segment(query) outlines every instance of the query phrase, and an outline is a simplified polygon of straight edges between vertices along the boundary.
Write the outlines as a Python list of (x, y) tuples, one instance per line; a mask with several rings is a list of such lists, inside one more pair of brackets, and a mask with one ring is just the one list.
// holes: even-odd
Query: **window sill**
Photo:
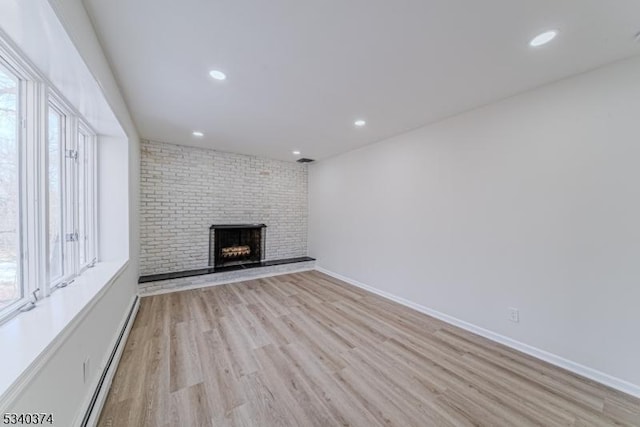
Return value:
[(116, 262), (107, 262), (99, 263), (76, 278), (73, 284), (56, 291), (49, 297), (39, 301), (35, 309), (18, 315), (0, 326), (0, 346), (3, 350), (0, 356), (0, 412), (4, 411), (4, 406), (13, 400), (21, 385), (27, 383), (53, 352), (76, 327), (93, 306), (127, 266), (127, 260)]

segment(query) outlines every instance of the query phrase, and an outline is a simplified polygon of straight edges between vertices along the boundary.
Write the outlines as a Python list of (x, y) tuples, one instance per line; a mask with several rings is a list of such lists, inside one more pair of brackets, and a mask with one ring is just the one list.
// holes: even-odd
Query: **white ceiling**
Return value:
[[(289, 0), (109, 0), (84, 0), (120, 82), (140, 134), (147, 139), (292, 160), (291, 150), (299, 149), (305, 157), (319, 159), (362, 146), (449, 116), (610, 62), (640, 53), (640, 44), (633, 39), (640, 28), (640, 0), (331, 0), (311, 1)], [(542, 31), (555, 28), (561, 32), (553, 42), (541, 48), (529, 48), (528, 41)], [(210, 69), (223, 70), (228, 78), (222, 83), (207, 76)], [(357, 129), (352, 121), (363, 117), (368, 125)], [(199, 140), (190, 135), (193, 130), (202, 130), (206, 136)]]

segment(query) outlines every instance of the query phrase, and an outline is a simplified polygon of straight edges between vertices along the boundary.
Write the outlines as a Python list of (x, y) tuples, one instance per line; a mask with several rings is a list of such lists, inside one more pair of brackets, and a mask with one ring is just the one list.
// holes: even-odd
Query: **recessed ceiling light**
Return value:
[(294, 155), (300, 155), (301, 153), (302, 152), (296, 150), (291, 153)]
[(361, 120), (356, 120), (354, 123), (355, 126), (362, 127), (366, 125), (366, 122), (367, 121), (359, 119)]
[(218, 70), (211, 70), (209, 73), (209, 74), (213, 79), (220, 80), (225, 80), (226, 78), (226, 74)]
[(559, 33), (555, 30), (551, 30), (542, 33), (538, 35), (531, 40), (529, 44), (532, 47), (538, 47), (546, 44), (553, 40), (557, 35)]
[(192, 132), (192, 134), (194, 137), (203, 137), (204, 135), (204, 133), (199, 131), (196, 131)]

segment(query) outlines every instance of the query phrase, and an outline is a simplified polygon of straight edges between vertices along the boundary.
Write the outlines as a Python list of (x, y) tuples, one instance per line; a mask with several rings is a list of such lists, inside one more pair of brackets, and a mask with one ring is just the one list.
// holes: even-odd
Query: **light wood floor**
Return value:
[(133, 327), (99, 423), (100, 427), (153, 426), (382, 426), (468, 426), (475, 425), (498, 426), (579, 426), (640, 425), (640, 401), (582, 378), (316, 272), (308, 272), (144, 298)]

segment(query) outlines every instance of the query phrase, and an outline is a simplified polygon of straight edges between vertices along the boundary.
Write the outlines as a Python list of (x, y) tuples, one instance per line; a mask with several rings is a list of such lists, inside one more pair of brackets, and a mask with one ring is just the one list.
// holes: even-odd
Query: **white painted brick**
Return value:
[(213, 224), (246, 223), (267, 223), (266, 260), (307, 256), (307, 186), (308, 182), (307, 165), (191, 147), (147, 141), (141, 141), (141, 199), (140, 203), (141, 275), (145, 275), (205, 267), (208, 263), (209, 227)]

